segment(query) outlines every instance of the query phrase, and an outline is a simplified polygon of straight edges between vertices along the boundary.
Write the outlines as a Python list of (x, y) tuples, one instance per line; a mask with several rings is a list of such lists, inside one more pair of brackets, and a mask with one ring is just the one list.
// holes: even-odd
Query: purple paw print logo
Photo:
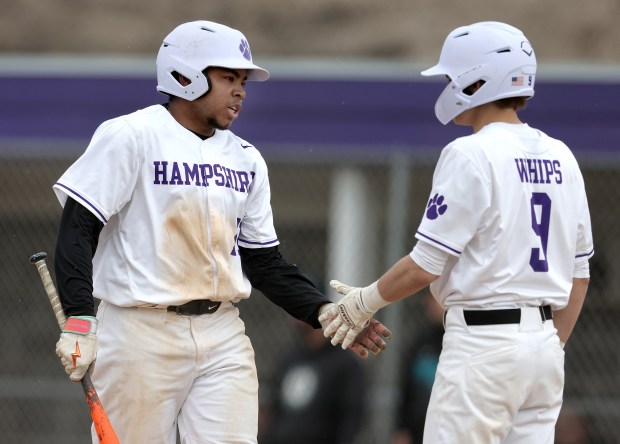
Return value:
[(435, 194), (429, 201), (427, 205), (426, 217), (432, 220), (437, 219), (439, 216), (444, 214), (448, 207), (444, 202), (444, 197), (437, 194)]
[(249, 61), (253, 60), (252, 59), (250, 48), (248, 42), (244, 39), (242, 39), (240, 45), (239, 44), (239, 49), (243, 56), (243, 57)]

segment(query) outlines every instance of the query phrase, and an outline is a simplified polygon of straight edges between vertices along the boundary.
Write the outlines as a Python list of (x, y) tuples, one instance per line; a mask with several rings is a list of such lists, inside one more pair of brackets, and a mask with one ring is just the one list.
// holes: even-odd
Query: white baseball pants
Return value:
[(553, 444), (555, 425), (562, 403), (564, 380), (564, 354), (552, 320), (543, 322), (538, 307), (521, 309), (521, 324), (469, 326), (465, 322), (462, 308), (450, 308), (446, 314), (443, 346), (427, 412), (423, 443), (428, 444)]
[[(253, 444), (257, 443), (258, 403), (258, 383), (253, 350), (237, 308), (225, 301), (215, 313), (198, 316), (185, 316), (159, 309), (141, 308), (123, 308), (102, 302), (98, 310), (98, 354), (92, 379), (121, 444), (175, 444), (177, 424), (182, 444)], [(94, 444), (98, 442), (93, 426), (92, 437)]]

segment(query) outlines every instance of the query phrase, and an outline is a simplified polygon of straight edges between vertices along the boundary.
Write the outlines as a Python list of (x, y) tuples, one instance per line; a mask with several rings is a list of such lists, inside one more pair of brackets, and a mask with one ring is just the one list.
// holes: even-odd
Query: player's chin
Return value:
[(228, 119), (223, 119), (213, 120), (209, 122), (210, 126), (218, 130), (227, 130), (231, 127), (234, 120), (235, 119), (231, 119), (227, 118)]
[(225, 118), (221, 119), (222, 129), (229, 129), (232, 125), (235, 120), (236, 120), (237, 116), (238, 115), (227, 115)]

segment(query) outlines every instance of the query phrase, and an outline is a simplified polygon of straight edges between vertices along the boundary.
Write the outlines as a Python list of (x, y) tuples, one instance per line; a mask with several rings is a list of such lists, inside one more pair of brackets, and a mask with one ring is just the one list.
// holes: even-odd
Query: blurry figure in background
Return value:
[(392, 444), (417, 444), (422, 443), (426, 413), (437, 366), (442, 347), (442, 342), (444, 333), (443, 320), (443, 310), (428, 290), (424, 295), (423, 301), (427, 318), (429, 322), (416, 338), (404, 360), (400, 383), (400, 392), (401, 398), (397, 413), (397, 419), (396, 429), (392, 439)]
[(591, 438), (591, 425), (589, 419), (585, 416), (580, 414), (573, 409), (565, 405), (561, 411), (556, 424), (556, 431), (554, 444), (588, 444), (594, 442)]
[(264, 429), (259, 437), (259, 444), (350, 444), (354, 443), (360, 429), (364, 411), (364, 399), (367, 388), (365, 371), (355, 356), (331, 345), (320, 329), (313, 329), (304, 323), (294, 320), (300, 340), (284, 358), (275, 375), (277, 385), (274, 389), (273, 402), (265, 418)]

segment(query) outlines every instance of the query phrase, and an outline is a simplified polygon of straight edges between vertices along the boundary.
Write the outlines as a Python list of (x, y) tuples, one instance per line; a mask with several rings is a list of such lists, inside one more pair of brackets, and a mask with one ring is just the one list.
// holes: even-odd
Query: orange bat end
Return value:
[(121, 444), (111, 424), (90, 378), (90, 375), (87, 373), (82, 380), (82, 384), (88, 405), (98, 438), (100, 444)]

